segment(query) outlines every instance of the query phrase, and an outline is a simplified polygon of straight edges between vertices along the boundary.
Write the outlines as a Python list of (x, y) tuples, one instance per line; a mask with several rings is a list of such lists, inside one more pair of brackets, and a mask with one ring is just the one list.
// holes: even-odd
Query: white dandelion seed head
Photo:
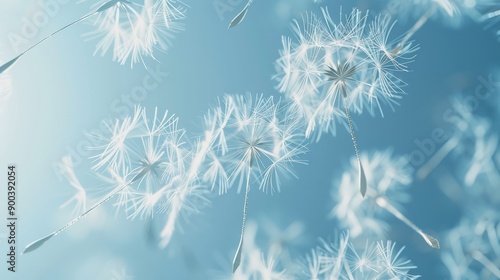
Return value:
[(90, 135), (93, 146), (89, 148), (95, 153), (91, 157), (94, 161), (93, 170), (98, 173), (105, 183), (114, 187), (104, 198), (110, 199), (112, 193), (116, 194), (116, 201), (113, 205), (118, 209), (123, 208), (128, 218), (153, 218), (156, 213), (162, 214), (166, 219), (160, 234), (161, 240), (159, 245), (164, 248), (169, 244), (181, 219), (200, 212), (201, 208), (209, 204), (208, 195), (210, 191), (205, 183), (201, 181), (207, 150), (206, 141), (198, 141), (193, 144), (189, 142), (184, 129), (178, 128), (178, 119), (167, 112), (161, 113), (156, 109), (152, 112), (147, 113), (146, 109), (138, 105), (131, 114), (111, 121), (104, 121), (101, 130)]
[[(154, 58), (154, 50), (167, 51), (171, 45), (175, 33), (185, 30), (182, 23), (185, 16), (187, 6), (182, 1), (170, 0), (134, 0), (130, 1), (119, 1), (110, 8), (98, 13), (97, 17), (94, 23), (96, 30), (88, 33), (85, 36), (90, 39), (99, 39), (94, 54), (100, 53), (101, 56), (105, 55), (108, 51), (112, 52), (113, 61), (116, 61), (123, 65), (129, 61), (132, 68), (135, 63), (141, 63), (145, 65), (144, 57), (150, 57)], [(107, 1), (102, 0), (96, 7), (101, 5)]]
[(209, 137), (211, 145), (208, 155), (210, 169), (205, 173), (204, 177), (212, 186), (219, 185), (219, 193), (223, 194), (234, 185), (238, 185), (238, 192), (240, 191), (248, 174), (252, 177), (252, 182), (259, 183), (259, 188), (265, 192), (271, 192), (280, 191), (281, 180), (288, 175), (294, 176), (292, 168), (294, 164), (302, 163), (297, 157), (307, 150), (303, 144), (304, 138), (302, 133), (303, 125), (298, 115), (271, 97), (267, 98), (261, 95), (226, 95), (221, 102), (205, 116), (206, 124), (206, 130), (205, 134)]
[(404, 93), (403, 88), (405, 83), (397, 76), (398, 72), (407, 71), (407, 65), (412, 59), (412, 54), (416, 49), (411, 42), (406, 42), (400, 47), (401, 38), (391, 39), (392, 22), (388, 16), (381, 16), (369, 20), (368, 14), (355, 9), (344, 17), (341, 13), (341, 20), (338, 24), (334, 22), (327, 9), (323, 9), (323, 18), (307, 12), (302, 18), (302, 22), (294, 21), (292, 28), (295, 38), (282, 37), (283, 48), (276, 63), (276, 74), (273, 78), (278, 82), (277, 89), (289, 99), (307, 121), (307, 136), (329, 132), (335, 133), (337, 123), (345, 123), (344, 98), (350, 111), (360, 114), (366, 111), (373, 115), (378, 110), (383, 116), (382, 107), (389, 106), (392, 110)]
[(184, 134), (184, 130), (177, 128), (177, 118), (168, 115), (168, 111), (160, 115), (157, 109), (149, 116), (144, 108), (137, 105), (132, 115), (109, 122), (105, 122), (103, 127), (108, 130), (102, 132), (102, 135), (93, 135), (96, 139), (95, 145), (91, 148), (96, 154), (91, 157), (95, 162), (93, 169), (110, 175), (117, 187), (126, 186), (119, 196), (118, 201), (115, 205), (124, 207), (130, 218), (152, 216), (157, 208), (166, 200), (167, 196), (165, 190), (172, 187), (173, 171), (178, 172), (183, 170), (184, 151), (180, 139)]

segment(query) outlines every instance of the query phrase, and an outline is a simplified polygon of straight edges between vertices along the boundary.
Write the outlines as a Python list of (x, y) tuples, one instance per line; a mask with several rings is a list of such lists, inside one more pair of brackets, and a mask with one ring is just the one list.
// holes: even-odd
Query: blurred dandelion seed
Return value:
[(452, 136), (430, 157), (428, 161), (421, 166), (417, 171), (417, 175), (419, 179), (425, 179), (451, 152), (459, 147), (463, 141), (470, 140), (476, 143), (480, 142), (484, 135), (484, 131), (488, 130), (489, 125), (488, 121), (483, 118), (474, 115), (469, 111), (464, 109), (466, 105), (464, 96), (454, 96), (451, 101), (453, 110), (456, 114), (455, 130)]
[[(351, 185), (355, 177), (352, 171), (347, 171), (342, 175), (339, 186), (340, 187), (332, 189), (332, 197), (336, 203), (329, 215), (329, 217), (338, 219), (342, 225), (347, 227), (353, 237), (359, 236), (367, 229), (381, 238), (389, 225), (379, 217), (381, 208), (390, 213), (399, 220), (407, 225), (421, 236), (429, 246), (438, 249), (440, 244), (435, 238), (425, 233), (399, 211), (398, 207), (400, 203), (408, 201), (409, 197), (405, 190), (411, 184), (412, 178), (407, 159), (403, 157), (393, 157), (392, 150), (388, 150), (376, 152), (370, 155), (362, 153), (361, 160), (364, 164), (368, 179), (367, 184), (370, 187), (367, 192), (368, 201), (363, 201), (352, 188)], [(357, 158), (351, 158), (351, 163), (350, 168), (355, 169), (357, 165)]]
[(410, 29), (403, 40), (405, 41), (412, 37), (428, 20), (438, 15), (444, 20), (447, 20), (451, 22), (459, 20), (461, 16), (460, 7), (462, 4), (455, 0), (414, 0), (404, 1), (390, 0), (388, 6), (393, 8), (391, 10), (398, 12), (394, 15), (406, 20), (410, 17), (418, 19)]
[(404, 20), (406, 20), (411, 17), (417, 19), (414, 25), (405, 36), (404, 41), (412, 37), (428, 20), (437, 18), (448, 23), (455, 27), (460, 26), (468, 17), (477, 23), (483, 24), (485, 29), (495, 28), (495, 35), (500, 37), (500, 32), (498, 29), (498, 20), (500, 13), (500, 6), (498, 1), (492, 0), (412, 0), (406, 1), (390, 0), (386, 10)]
[(229, 29), (238, 25), (243, 21), (253, 0), (248, 0), (248, 1), (242, 10), (232, 19), (228, 28)]
[(462, 219), (458, 225), (447, 233), (444, 239), (444, 248), (441, 257), (453, 280), (466, 278), (471, 280), (488, 279), (495, 279), (500, 278), (500, 271), (498, 267), (500, 260), (500, 222), (498, 212), (492, 205), (483, 205), (476, 211), (470, 212)]
[(116, 270), (112, 270), (112, 273), (111, 271), (112, 276), (111, 280), (132, 280), (135, 278), (130, 274), (129, 274), (126, 268), (122, 268), (120, 271)]
[(69, 183), (76, 191), (73, 197), (60, 206), (60, 208), (64, 208), (68, 206), (74, 202), (75, 204), (73, 208), (73, 214), (74, 216), (78, 215), (86, 210), (87, 199), (87, 195), (86, 191), (80, 182), (75, 173), (72, 160), (70, 156), (64, 156), (60, 165), (59, 164), (61, 174), (67, 179)]

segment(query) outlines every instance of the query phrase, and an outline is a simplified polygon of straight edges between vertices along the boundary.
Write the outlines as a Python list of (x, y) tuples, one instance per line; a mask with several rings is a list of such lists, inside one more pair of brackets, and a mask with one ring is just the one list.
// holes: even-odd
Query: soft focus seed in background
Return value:
[(399, 220), (406, 224), (422, 237), (428, 245), (439, 250), (439, 242), (433, 237), (425, 233), (398, 210), (402, 203), (408, 202), (409, 198), (408, 189), (413, 180), (411, 167), (409, 166), (408, 161), (405, 157), (392, 156), (392, 150), (389, 149), (384, 151), (378, 151), (371, 154), (361, 153), (361, 159), (364, 164), (368, 180), (367, 184), (369, 188), (367, 194), (367, 199), (363, 200), (351, 186), (356, 179), (354, 171), (357, 166), (357, 160), (351, 157), (350, 166), (351, 169), (343, 173), (339, 183), (335, 183), (331, 193), (334, 201), (334, 205), (328, 217), (337, 219), (343, 227), (347, 228), (352, 236), (355, 237), (362, 235), (366, 237), (374, 235), (382, 239), (389, 227), (384, 218), (383, 211), (387, 211)]

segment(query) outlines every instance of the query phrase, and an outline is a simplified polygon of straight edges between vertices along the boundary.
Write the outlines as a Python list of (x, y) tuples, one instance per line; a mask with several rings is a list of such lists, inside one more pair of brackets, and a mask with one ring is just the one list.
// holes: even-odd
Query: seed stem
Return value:
[(246, 220), (248, 203), (248, 199), (250, 188), (250, 175), (251, 167), (250, 165), (247, 173), (246, 184), (246, 186), (244, 204), (243, 211), (242, 226), (240, 238), (237, 250), (234, 257), (232, 268), (232, 272), (234, 273), (237, 269), (239, 266), (241, 262), (241, 257), (243, 245), (244, 235)]
[(117, 4), (121, 0), (109, 0), (109, 1), (100, 6), (99, 8), (92, 12), (72, 22), (53, 32), (49, 35), (45, 37), (18, 55), (14, 58), (5, 63), (0, 66), (0, 74), (8, 69), (20, 58), (31, 50), (39, 45), (53, 36), (78, 23), (85, 20), (90, 17), (96, 14), (104, 11), (112, 7)]
[(362, 164), (360, 159), (358, 150), (357, 145), (356, 138), (353, 127), (350, 114), (347, 103), (346, 98), (347, 98), (345, 94), (343, 96), (343, 103), (347, 117), (350, 132), (352, 141), (354, 148), (356, 157), (358, 162), (359, 181), (359, 185), (360, 193), (364, 198), (367, 190), (367, 185), (366, 178)]
[(139, 179), (138, 173), (130, 182), (118, 187), (87, 210), (81, 214), (70, 221), (62, 227), (43, 237), (27, 245), (24, 250), (22, 254), (33, 251), (41, 246), (52, 237), (57, 235), (83, 218), (89, 214), (98, 207), (109, 200), (123, 190), (132, 183)]
[(392, 214), (398, 219), (404, 223), (420, 235), (422, 236), (422, 237), (428, 245), (435, 249), (439, 249), (440, 247), (439, 243), (437, 239), (425, 233), (418, 227), (406, 217), (397, 209), (385, 198), (381, 196), (375, 197), (375, 201), (377, 205), (383, 208)]

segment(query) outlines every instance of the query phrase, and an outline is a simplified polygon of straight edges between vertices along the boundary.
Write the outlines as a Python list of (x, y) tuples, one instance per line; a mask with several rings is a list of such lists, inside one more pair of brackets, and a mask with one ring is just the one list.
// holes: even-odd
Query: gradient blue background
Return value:
[[(111, 105), (140, 84), (148, 71), (143, 65), (123, 66), (113, 62), (109, 53), (103, 57), (93, 55), (96, 41), (86, 41), (81, 35), (94, 29), (88, 22), (75, 26), (52, 38), (22, 58), (9, 72), (12, 78), (13, 94), (0, 114), (0, 185), (5, 187), (7, 164), (15, 163), (18, 170), (18, 273), (9, 273), (4, 262), (0, 265), (0, 279), (111, 279), (112, 272), (124, 268), (137, 279), (204, 279), (209, 270), (228, 270), (215, 260), (222, 256), (228, 266), (239, 237), (243, 196), (232, 192), (220, 197), (213, 195), (212, 206), (183, 223), (183, 232), (176, 232), (169, 248), (161, 251), (145, 240), (145, 222), (140, 220), (128, 221), (121, 212), (116, 215), (112, 205), (105, 205), (84, 221), (69, 229), (37, 251), (20, 257), (20, 250), (27, 244), (59, 227), (72, 217), (70, 211), (58, 207), (73, 195), (73, 189), (54, 172), (54, 164), (85, 140), (85, 133), (98, 127), (102, 119), (120, 117)], [(326, 1), (318, 4), (306, 0), (296, 1), (255, 1), (243, 23), (232, 30), (226, 30), (230, 20), (244, 5), (243, 1), (232, 11), (218, 16), (213, 1), (190, 1), (185, 25), (186, 31), (178, 34), (167, 53), (156, 52), (159, 63), (150, 59), (146, 60), (149, 68), (168, 72), (169, 76), (140, 103), (149, 109), (167, 110), (180, 118), (180, 126), (186, 128), (193, 136), (202, 131), (201, 122), (204, 112), (224, 93), (263, 93), (267, 95), (278, 95), (272, 78), (282, 35), (292, 35), (288, 24), (307, 10), (319, 13), (322, 6), (328, 6), (331, 14), (338, 17), (339, 7), (348, 12), (354, 4), (363, 9), (378, 9), (372, 1)], [(409, 153), (418, 148), (413, 141), (430, 137), (432, 130), (437, 127), (444, 129), (450, 136), (453, 128), (442, 119), (442, 113), (452, 106), (448, 100), (457, 91), (472, 91), (478, 83), (477, 76), (487, 76), (500, 62), (500, 45), (491, 31), (471, 22), (458, 29), (453, 29), (438, 20), (429, 22), (413, 37), (420, 47), (410, 72), (401, 76), (408, 83), (407, 94), (394, 113), (387, 109), (385, 117), (356, 116), (358, 145), (363, 152), (393, 147), (397, 154)], [(309, 145), (308, 164), (297, 169), (298, 180), (289, 180), (280, 193), (273, 196), (256, 191), (252, 192), (248, 218), (255, 221), (267, 216), (283, 227), (297, 219), (306, 224), (305, 242), (294, 250), (299, 257), (316, 245), (317, 238), (332, 236), (339, 230), (334, 222), (325, 218), (332, 205), (330, 194), (332, 183), (344, 170), (353, 151), (348, 131), (340, 130), (336, 137), (324, 136), (319, 143)], [(440, 190), (433, 175), (422, 181), (415, 180), (411, 188), (412, 202), (405, 205), (404, 212), (416, 223), (438, 237), (458, 221), (461, 212)], [(387, 237), (406, 247), (405, 254), (419, 268), (412, 272), (422, 275), (424, 279), (446, 279), (438, 251), (429, 249), (419, 236), (395, 219), (389, 219), (394, 227)], [(9, 41), (8, 33), (21, 33), (24, 18), (29, 19), (42, 8), (38, 1), (1, 0), (0, 5), (0, 60), (5, 61), (15, 56), (17, 51)], [(19, 49), (24, 49), (53, 31), (89, 11), (91, 2), (61, 4), (59, 12)], [(0, 260), (6, 259), (6, 191), (2, 186), (0, 193)], [(76, 164), (76, 171), (85, 185), (93, 183), (86, 159), (80, 164)], [(412, 20), (396, 24), (394, 34), (400, 33), (410, 26)], [(164, 217), (156, 216), (160, 223)], [(480, 110), (488, 104), (480, 104)]]

